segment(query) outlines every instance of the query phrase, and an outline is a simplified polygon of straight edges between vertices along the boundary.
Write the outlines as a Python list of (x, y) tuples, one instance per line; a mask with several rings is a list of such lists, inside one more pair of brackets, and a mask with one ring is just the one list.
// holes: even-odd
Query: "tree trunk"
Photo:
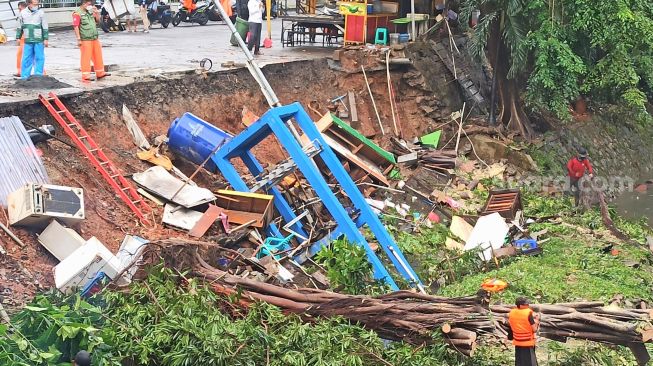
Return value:
[(497, 77), (497, 83), (499, 111), (499, 115), (497, 119), (498, 124), (510, 130), (518, 132), (527, 140), (531, 140), (534, 136), (534, 131), (531, 125), (530, 121), (523, 108), (523, 104), (520, 99), (518, 80), (508, 78), (508, 72), (510, 68), (510, 51), (502, 38), (501, 20), (497, 19), (492, 26), (487, 45), (487, 52), (494, 71)]

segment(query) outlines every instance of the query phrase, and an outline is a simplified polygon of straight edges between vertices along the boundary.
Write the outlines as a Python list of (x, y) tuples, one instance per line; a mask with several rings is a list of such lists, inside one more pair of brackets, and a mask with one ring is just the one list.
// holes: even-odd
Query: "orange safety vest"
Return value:
[(533, 310), (529, 308), (522, 309), (514, 308), (509, 312), (508, 319), (513, 335), (513, 345), (520, 347), (535, 347), (535, 335), (531, 324), (529, 321), (529, 317), (533, 314)]

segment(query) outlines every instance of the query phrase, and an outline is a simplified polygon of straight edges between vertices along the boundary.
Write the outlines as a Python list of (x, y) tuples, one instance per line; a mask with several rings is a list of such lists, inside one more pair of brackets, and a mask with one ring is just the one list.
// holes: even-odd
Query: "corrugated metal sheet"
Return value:
[(42, 161), (26, 130), (18, 117), (13, 116), (9, 117), (0, 118), (0, 204), (5, 207), (7, 206), (7, 198), (9, 194), (27, 183), (49, 183), (49, 179)]

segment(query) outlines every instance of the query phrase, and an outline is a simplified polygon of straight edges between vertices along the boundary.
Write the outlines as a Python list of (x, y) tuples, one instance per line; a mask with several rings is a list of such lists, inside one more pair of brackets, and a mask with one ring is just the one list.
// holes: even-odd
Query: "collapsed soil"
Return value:
[(71, 85), (61, 82), (55, 78), (50, 76), (45, 75), (43, 76), (33, 75), (26, 79), (21, 79), (17, 80), (14, 84), (15, 87), (29, 89), (38, 89), (47, 90), (68, 88), (72, 86)]
[[(152, 80), (60, 98), (126, 176), (146, 170), (150, 165), (135, 158), (136, 149), (122, 119), (122, 105), (126, 104), (150, 142), (157, 136), (165, 135), (172, 121), (186, 112), (190, 112), (224, 130), (233, 134), (243, 131), (241, 112), (244, 106), (259, 116), (269, 109), (258, 86), (245, 68), (217, 73), (189, 73), (165, 80)], [(386, 134), (381, 136), (376, 116), (362, 74), (337, 72), (328, 68), (326, 59), (265, 66), (264, 72), (282, 103), (300, 102), (315, 121), (328, 111), (329, 101), (350, 91), (354, 91), (360, 124), (357, 128), (365, 135), (373, 137), (384, 147), (388, 147), (392, 129), (392, 118), (387, 86), (386, 72), (371, 72), (367, 75)], [(115, 253), (126, 234), (136, 235), (152, 240), (174, 237), (185, 237), (186, 233), (163, 227), (160, 223), (162, 208), (152, 204), (156, 225), (145, 228), (83, 156), (81, 152), (55, 140), (39, 146), (52, 184), (84, 188), (86, 204), (86, 220), (76, 228), (85, 239), (94, 236)], [(406, 140), (432, 131), (441, 121), (428, 115), (420, 106), (420, 102), (433, 102), (434, 97), (423, 81), (416, 71), (409, 67), (393, 70), (392, 78), (396, 88), (398, 116), (401, 130)], [(28, 245), (22, 249), (7, 237), (0, 236), (0, 240), (12, 259), (32, 273), (36, 281), (46, 288), (53, 286), (52, 267), (58, 263), (37, 241), (37, 233), (23, 228), (13, 228), (14, 232)], [(40, 289), (31, 281), (12, 281), (26, 274), (5, 264), (0, 271), (0, 291), (4, 291), (7, 308), (19, 307)], [(16, 115), (33, 125), (52, 124), (54, 120), (37, 100), (31, 103), (0, 104), (0, 115)], [(260, 162), (274, 164), (286, 155), (273, 139), (268, 139), (253, 150)], [(199, 185), (214, 190), (226, 187), (221, 176), (203, 171), (194, 179)], [(174, 164), (189, 176), (197, 167), (177, 158)], [(456, 106), (438, 102), (445, 109), (456, 110)], [(67, 137), (58, 127), (57, 134), (67, 141)]]

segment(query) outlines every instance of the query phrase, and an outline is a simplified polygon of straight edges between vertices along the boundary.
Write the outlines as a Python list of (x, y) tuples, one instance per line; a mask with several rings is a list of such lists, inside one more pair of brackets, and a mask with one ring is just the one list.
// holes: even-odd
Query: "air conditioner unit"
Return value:
[[(91, 237), (86, 243), (63, 260), (53, 269), (55, 282), (56, 287), (63, 293), (69, 294), (78, 289), (84, 288), (89, 282), (93, 280), (99, 272), (102, 272), (111, 279), (116, 279), (117, 275), (121, 272), (121, 265), (120, 260), (116, 257), (100, 242), (95, 237)], [(118, 281), (118, 284), (129, 284), (126, 282), (122, 281)]]
[(83, 191), (81, 188), (75, 188), (62, 186), (28, 183), (8, 196), (8, 203), (9, 221), (10, 225), (23, 226), (46, 227), (53, 217), (68, 225), (73, 225), (85, 219)]

